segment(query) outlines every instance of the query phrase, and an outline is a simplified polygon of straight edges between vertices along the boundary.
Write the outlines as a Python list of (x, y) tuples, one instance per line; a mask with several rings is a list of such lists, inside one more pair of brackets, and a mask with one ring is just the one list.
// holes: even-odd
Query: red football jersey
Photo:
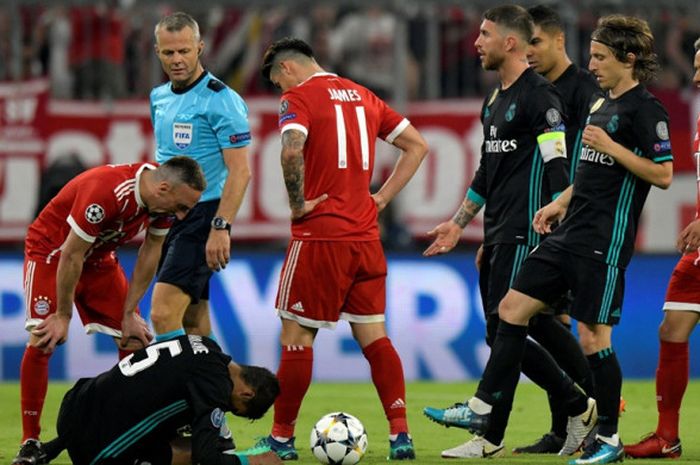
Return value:
[(150, 217), (139, 193), (139, 180), (143, 169), (154, 169), (157, 164), (137, 163), (126, 165), (110, 165), (93, 168), (82, 173), (66, 184), (41, 212), (37, 218), (29, 227), (25, 243), (26, 254), (32, 258), (49, 262), (57, 256), (71, 229), (84, 240), (93, 244), (86, 256), (86, 260), (95, 261), (109, 258), (118, 247), (130, 240), (142, 230), (149, 226), (149, 232), (156, 235), (166, 235), (174, 219), (165, 216)]
[(311, 200), (325, 193), (330, 197), (304, 217), (292, 222), (292, 238), (303, 240), (379, 240), (376, 206), (370, 195), (370, 183), (374, 166), (376, 137), (391, 142), (409, 125), (408, 121), (367, 89), (349, 80), (330, 73), (317, 73), (299, 85), (285, 92), (281, 98), (279, 125), (282, 133), (290, 129), (297, 129), (307, 135), (304, 151), (304, 197)]
[(700, 114), (698, 117), (696, 131), (693, 145), (693, 149), (696, 166), (696, 182), (697, 186), (696, 203), (696, 218), (700, 218)]

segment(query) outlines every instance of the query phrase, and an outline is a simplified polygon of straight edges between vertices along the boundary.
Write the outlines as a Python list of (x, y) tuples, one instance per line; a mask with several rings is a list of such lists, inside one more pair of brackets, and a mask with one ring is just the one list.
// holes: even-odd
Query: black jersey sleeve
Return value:
[(669, 125), (669, 118), (667, 112), (658, 100), (654, 99), (648, 99), (640, 107), (634, 116), (633, 125), (634, 136), (637, 145), (634, 149), (636, 153), (657, 163), (661, 163), (673, 160), (670, 138)]
[(225, 413), (230, 410), (231, 396), (233, 385), (226, 366), (228, 358), (219, 353), (215, 353), (218, 348), (206, 343), (207, 348), (214, 353), (203, 355), (187, 384), (187, 388), (189, 395), (189, 404), (192, 410), (192, 464), (232, 465), (241, 463), (238, 457), (221, 453), (217, 447), (219, 432), (222, 425), (225, 420)]
[(527, 107), (529, 111), (529, 120), (531, 121), (532, 133), (538, 135), (538, 142), (543, 139), (547, 139), (547, 135), (560, 133), (560, 139), (555, 152), (561, 152), (564, 156), (555, 156), (543, 153), (545, 175), (549, 191), (554, 197), (561, 193), (569, 184), (568, 167), (567, 163), (565, 134), (566, 128), (564, 111), (560, 96), (553, 85), (549, 84), (536, 87), (534, 91), (529, 96)]

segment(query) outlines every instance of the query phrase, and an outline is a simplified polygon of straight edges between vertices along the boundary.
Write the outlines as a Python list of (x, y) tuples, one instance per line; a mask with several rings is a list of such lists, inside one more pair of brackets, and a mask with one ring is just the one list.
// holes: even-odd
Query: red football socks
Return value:
[(408, 431), (406, 415), (405, 388), (404, 374), (400, 358), (389, 338), (385, 337), (375, 341), (364, 348), (363, 353), (370, 365), (372, 379), (389, 422), (390, 432), (393, 435)]
[(678, 438), (679, 420), (679, 413), (683, 396), (687, 386), (689, 377), (689, 342), (679, 343), (661, 341), (659, 360), (656, 375), (657, 408), (659, 416), (656, 434), (669, 441), (674, 441)]
[(25, 350), (20, 369), (21, 402), (22, 424), (23, 433), (22, 442), (31, 438), (39, 440), (40, 429), (40, 421), (43, 407), (47, 391), (48, 379), (48, 365), (50, 354), (45, 354), (40, 350), (32, 346), (28, 345)]
[(280, 385), (280, 393), (274, 404), (274, 421), (271, 434), (275, 437), (290, 438), (294, 436), (294, 429), (299, 410), (312, 378), (313, 348), (302, 346), (283, 346), (277, 375)]

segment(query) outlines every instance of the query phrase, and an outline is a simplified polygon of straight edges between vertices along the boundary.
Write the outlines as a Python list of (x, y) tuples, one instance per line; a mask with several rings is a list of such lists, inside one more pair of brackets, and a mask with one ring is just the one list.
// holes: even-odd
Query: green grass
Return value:
[[(387, 426), (372, 384), (319, 384), (312, 386), (303, 406), (297, 429), (298, 436), (297, 443), (301, 455), (299, 464), (316, 464), (308, 448), (309, 433), (314, 422), (324, 414), (338, 410), (344, 410), (360, 418), (368, 431), (369, 441), (368, 452), (362, 463), (366, 465), (385, 463), (388, 447)], [(408, 385), (409, 420), (417, 451), (419, 464), (451, 463), (439, 458), (440, 451), (464, 441), (468, 438), (464, 431), (444, 428), (428, 421), (421, 413), (422, 406), (444, 406), (463, 399), (475, 390), (475, 384), (412, 383)], [(520, 384), (506, 437), (506, 449), (529, 443), (548, 430), (549, 422), (545, 395), (533, 384)], [(653, 382), (630, 382), (623, 385), (623, 395), (627, 402), (627, 410), (620, 421), (620, 433), (624, 442), (635, 442), (642, 435), (654, 429), (656, 424), (656, 412)], [(0, 384), (0, 463), (9, 463), (16, 452), (21, 433), (19, 414), (19, 388), (17, 384)], [(683, 407), (681, 429), (684, 451), (682, 459), (671, 463), (700, 463), (700, 434), (697, 420), (700, 416), (700, 380), (688, 386)], [(268, 433), (271, 417), (269, 413), (263, 420), (251, 423), (238, 418), (228, 419), (239, 449), (250, 447), (256, 438)], [(55, 436), (55, 423), (58, 407), (63, 394), (69, 388), (68, 384), (51, 383), (44, 413), (44, 440)], [(502, 459), (473, 461), (479, 463), (518, 464), (564, 464), (568, 460), (554, 456), (508, 456)], [(648, 465), (670, 463), (664, 460), (643, 460), (640, 464)], [(64, 453), (53, 464), (70, 464), (68, 457)]]

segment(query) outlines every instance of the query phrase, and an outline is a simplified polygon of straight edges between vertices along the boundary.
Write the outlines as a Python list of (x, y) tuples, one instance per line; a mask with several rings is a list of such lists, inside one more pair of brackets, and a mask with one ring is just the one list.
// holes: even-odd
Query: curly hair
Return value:
[(634, 54), (633, 71), (633, 78), (643, 83), (652, 80), (659, 68), (657, 56), (654, 52), (654, 37), (646, 20), (630, 16), (620, 15), (609, 15), (599, 19), (597, 28), (592, 34), (592, 40), (607, 46), (618, 61), (625, 63), (631, 62), (628, 54)]

